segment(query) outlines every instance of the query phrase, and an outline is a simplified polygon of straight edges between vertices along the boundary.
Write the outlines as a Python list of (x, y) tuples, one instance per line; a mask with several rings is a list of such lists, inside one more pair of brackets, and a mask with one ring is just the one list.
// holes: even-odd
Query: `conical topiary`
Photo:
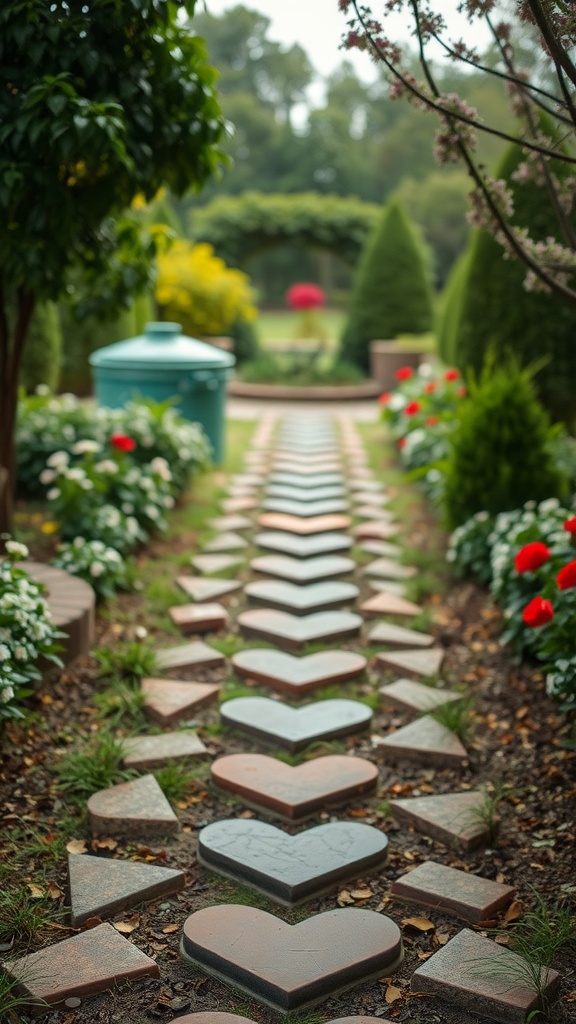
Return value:
[(458, 344), (458, 333), (462, 307), (469, 275), (470, 250), (466, 249), (453, 265), (442, 295), (437, 320), (436, 338), (437, 352), (444, 363), (450, 366), (455, 363)]
[(51, 390), (55, 390), (59, 383), (61, 362), (62, 334), (58, 308), (53, 302), (46, 301), (37, 304), (32, 315), (20, 373), (20, 386), (30, 393), (40, 385), (45, 385)]
[(340, 346), (340, 358), (357, 366), (365, 372), (369, 370), (369, 345), (371, 341), (393, 339), (402, 334), (423, 334), (431, 329), (433, 315), (432, 294), (424, 258), (423, 247), (400, 205), (393, 201), (385, 208), (382, 218), (362, 253), (354, 280), (348, 318)]

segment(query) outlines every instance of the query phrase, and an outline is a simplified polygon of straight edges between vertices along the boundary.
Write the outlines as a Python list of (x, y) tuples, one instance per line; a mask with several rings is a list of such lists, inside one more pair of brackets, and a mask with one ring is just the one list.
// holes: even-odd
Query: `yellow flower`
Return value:
[(41, 533), (48, 535), (53, 534), (57, 532), (59, 528), (59, 523), (52, 521), (47, 521), (42, 524), (41, 529)]

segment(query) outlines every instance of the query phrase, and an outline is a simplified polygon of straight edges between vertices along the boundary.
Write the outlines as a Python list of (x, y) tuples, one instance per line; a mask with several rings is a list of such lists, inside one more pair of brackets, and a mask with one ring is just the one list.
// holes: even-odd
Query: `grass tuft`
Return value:
[(76, 799), (81, 800), (100, 790), (135, 777), (134, 772), (122, 768), (123, 744), (109, 729), (103, 729), (78, 751), (72, 751), (63, 755), (56, 769), (60, 790)]

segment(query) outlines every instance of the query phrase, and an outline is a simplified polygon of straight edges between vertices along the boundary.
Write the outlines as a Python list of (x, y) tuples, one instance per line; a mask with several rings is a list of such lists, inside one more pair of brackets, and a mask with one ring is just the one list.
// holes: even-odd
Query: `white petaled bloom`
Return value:
[(100, 449), (100, 445), (95, 441), (91, 439), (80, 439), (72, 446), (71, 450), (73, 454), (79, 455), (87, 453), (97, 453)]
[(538, 509), (539, 513), (544, 514), (549, 512), (556, 511), (560, 506), (560, 501), (556, 498), (550, 498), (543, 501), (539, 503)]
[(65, 475), (68, 480), (76, 481), (80, 482), (84, 480), (86, 476), (85, 470), (80, 467), (76, 467), (69, 469)]
[(55, 487), (48, 491), (46, 496), (48, 500), (55, 500), (60, 496), (61, 492), (59, 488)]
[(489, 513), (483, 510), (474, 514), (473, 519), (478, 522), (486, 522), (489, 518)]
[(131, 515), (134, 511), (134, 505), (129, 502), (123, 502), (121, 507), (123, 513), (127, 515)]
[(100, 577), (105, 571), (105, 567), (100, 561), (96, 561), (91, 564), (90, 569), (90, 574), (95, 578)]
[(28, 557), (29, 551), (25, 545), (15, 541), (9, 540), (5, 545), (7, 554), (16, 559), (25, 559)]
[(80, 485), (83, 490), (88, 491), (94, 489), (94, 484), (90, 479), (86, 478), (80, 481)]
[(39, 479), (42, 484), (47, 485), (51, 483), (55, 480), (56, 476), (56, 472), (52, 469), (46, 469), (41, 472)]
[(24, 661), (28, 659), (28, 653), (25, 647), (21, 645), (17, 645), (14, 650), (14, 655), (15, 659), (20, 661)]
[(50, 388), (45, 384), (38, 384), (35, 389), (35, 394), (41, 397), (47, 396), (50, 392)]
[(145, 515), (149, 518), (154, 520), (159, 518), (159, 510), (154, 506), (149, 504), (144, 507), (143, 511)]
[(10, 650), (6, 644), (0, 644), (0, 663), (11, 659), (11, 654)]
[(65, 451), (60, 450), (49, 456), (47, 460), (47, 466), (54, 468), (58, 470), (68, 465), (70, 459), (69, 454)]
[(137, 626), (135, 629), (135, 637), (139, 640), (143, 640), (148, 636), (148, 632), (146, 628), (142, 626)]
[(0, 692), (0, 703), (8, 703), (14, 696), (14, 688), (10, 685), (5, 685)]
[(388, 402), (388, 407), (392, 412), (400, 411), (407, 405), (408, 399), (404, 395), (399, 392), (394, 392), (391, 396)]
[(429, 379), (435, 375), (433, 366), (430, 363), (424, 362), (418, 366), (417, 371), (419, 376), (425, 379)]
[(169, 509), (173, 509), (175, 505), (175, 501), (173, 497), (169, 495), (164, 498), (164, 504), (165, 508)]
[(73, 426), (67, 423), (62, 429), (62, 435), (66, 441), (72, 441), (75, 436), (75, 431)]
[(170, 482), (172, 479), (172, 474), (166, 460), (159, 456), (153, 459), (150, 464), (150, 469), (162, 479), (166, 482)]
[(96, 472), (110, 475), (115, 474), (119, 471), (119, 467), (117, 463), (110, 459), (104, 459), (95, 464), (94, 468)]
[(73, 546), (78, 548), (83, 547), (86, 543), (86, 539), (82, 536), (77, 536), (73, 541)]

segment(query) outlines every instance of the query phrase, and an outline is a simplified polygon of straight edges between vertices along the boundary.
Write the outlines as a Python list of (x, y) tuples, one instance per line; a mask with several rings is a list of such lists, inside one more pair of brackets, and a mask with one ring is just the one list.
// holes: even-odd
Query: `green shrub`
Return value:
[(470, 258), (470, 250), (466, 250), (455, 263), (451, 271), (442, 296), (439, 313), (437, 319), (437, 349), (439, 357), (448, 365), (452, 365), (457, 361), (458, 345), (458, 333), (461, 314), (468, 279)]
[(340, 344), (340, 358), (357, 366), (366, 373), (369, 369), (369, 341), (394, 339), (400, 334), (422, 334), (431, 330), (433, 314), (432, 294), (423, 254), (423, 246), (399, 204), (391, 203), (385, 209), (381, 220), (362, 253), (355, 276), (348, 318)]
[(51, 390), (55, 390), (59, 383), (62, 342), (62, 331), (57, 307), (54, 303), (46, 302), (37, 305), (32, 316), (21, 368), (20, 385), (29, 393), (33, 392), (38, 385), (45, 385)]
[(451, 435), (446, 470), (444, 498), (446, 516), (449, 527), (454, 528), (482, 509), (490, 514), (518, 508), (529, 500), (539, 501), (551, 497), (562, 497), (566, 491), (566, 479), (555, 465), (550, 450), (551, 431), (547, 414), (537, 399), (533, 382), (534, 368), (522, 368), (515, 357), (509, 356), (505, 362), (496, 365), (490, 356), (478, 378), (470, 375), (469, 398), (461, 407), (458, 429)]
[(60, 385), (61, 390), (80, 395), (90, 394), (92, 390), (92, 376), (88, 358), (91, 353), (97, 349), (135, 335), (139, 333), (137, 324), (135, 306), (123, 311), (111, 320), (102, 321), (90, 316), (80, 321), (76, 320), (71, 305), (61, 304), (60, 311), (63, 345)]
[(234, 342), (234, 353), (238, 365), (241, 365), (258, 357), (260, 348), (257, 330), (254, 322), (239, 318), (232, 325), (229, 332)]

